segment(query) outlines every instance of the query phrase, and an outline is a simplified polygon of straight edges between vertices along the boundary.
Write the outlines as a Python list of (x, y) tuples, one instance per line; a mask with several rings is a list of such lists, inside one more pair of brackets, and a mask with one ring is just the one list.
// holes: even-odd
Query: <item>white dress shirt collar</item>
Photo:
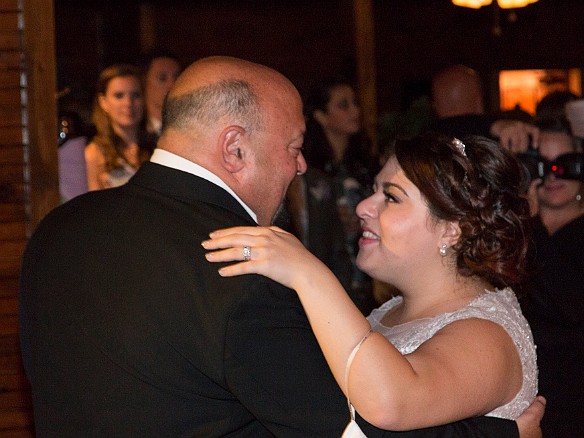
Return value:
[(257, 215), (239, 198), (235, 192), (216, 175), (203, 167), (191, 161), (165, 150), (156, 148), (149, 161), (162, 165), (179, 170), (190, 173), (206, 180), (222, 188), (232, 195), (237, 200), (253, 219), (257, 224)]

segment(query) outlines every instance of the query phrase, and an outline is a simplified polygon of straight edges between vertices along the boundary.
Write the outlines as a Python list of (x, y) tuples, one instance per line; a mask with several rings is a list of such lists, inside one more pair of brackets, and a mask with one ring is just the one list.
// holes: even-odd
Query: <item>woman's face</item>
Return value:
[(110, 80), (106, 88), (105, 93), (99, 96), (99, 103), (101, 107), (108, 115), (113, 126), (121, 128), (137, 127), (142, 119), (144, 111), (144, 102), (142, 90), (140, 82), (138, 78), (133, 76), (118, 76)]
[(357, 102), (354, 90), (348, 85), (339, 85), (332, 88), (330, 92), (330, 99), (327, 105), (326, 112), (318, 111), (319, 115), (317, 119), (324, 129), (333, 133), (338, 134), (351, 135), (357, 133), (361, 128), (361, 117), (360, 108)]
[(395, 157), (391, 157), (386, 163), (375, 179), (374, 193), (357, 206), (357, 214), (361, 220), (363, 231), (359, 244), (359, 252), (356, 260), (359, 268), (374, 278), (396, 285), (400, 284), (399, 278), (406, 278), (413, 273), (422, 272), (430, 257), (436, 257), (441, 243), (440, 227), (433, 225), (425, 199), (418, 189), (404, 174)]
[[(576, 180), (563, 179), (555, 177), (551, 172), (544, 179), (543, 184), (539, 186), (537, 191), (539, 206), (555, 209), (564, 207), (576, 202), (576, 197), (579, 193), (581, 189), (581, 183)], [(574, 152), (574, 147), (570, 136), (564, 133), (558, 132), (541, 132), (539, 139), (539, 149), (540, 155), (548, 161), (552, 161), (561, 155)]]
[(150, 104), (157, 108), (162, 108), (164, 100), (169, 91), (174, 84), (180, 72), (180, 67), (177, 61), (171, 58), (160, 57), (153, 60), (146, 74), (145, 83), (145, 93)]

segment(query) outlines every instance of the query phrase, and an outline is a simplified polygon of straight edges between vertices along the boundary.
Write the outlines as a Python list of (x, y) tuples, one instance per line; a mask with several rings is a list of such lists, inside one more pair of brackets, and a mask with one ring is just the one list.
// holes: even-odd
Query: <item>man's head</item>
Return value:
[(432, 79), (432, 102), (437, 117), (442, 118), (484, 113), (484, 100), (481, 80), (477, 72), (467, 67), (460, 65), (455, 65), (447, 68), (436, 74)]
[(296, 173), (305, 171), (306, 165), (301, 150), (305, 128), (300, 96), (291, 82), (278, 72), (267, 67), (239, 59), (227, 57), (209, 57), (195, 62), (180, 75), (167, 98), (163, 113), (163, 125), (159, 147), (179, 155), (204, 167), (217, 175), (257, 214), (260, 226), (270, 224), (285, 195), (288, 186)]

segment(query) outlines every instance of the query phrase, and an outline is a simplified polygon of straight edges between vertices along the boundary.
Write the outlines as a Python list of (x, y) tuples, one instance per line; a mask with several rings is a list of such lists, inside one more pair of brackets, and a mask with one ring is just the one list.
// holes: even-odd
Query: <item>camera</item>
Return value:
[(549, 161), (540, 156), (536, 150), (530, 149), (528, 152), (517, 155), (518, 160), (522, 163), (531, 181), (539, 178), (543, 179), (547, 175), (551, 173), (558, 178), (584, 181), (584, 153), (568, 153), (560, 155), (554, 161)]

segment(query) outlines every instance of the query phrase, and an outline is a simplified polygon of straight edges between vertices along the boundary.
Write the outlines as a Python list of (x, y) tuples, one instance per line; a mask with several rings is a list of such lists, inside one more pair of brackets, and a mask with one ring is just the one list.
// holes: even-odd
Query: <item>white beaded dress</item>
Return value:
[(395, 296), (377, 309), (372, 311), (368, 318), (373, 330), (382, 334), (404, 355), (413, 352), (424, 342), (432, 337), (438, 330), (455, 321), (470, 318), (479, 318), (494, 322), (502, 326), (511, 337), (519, 353), (523, 369), (523, 383), (520, 390), (512, 401), (486, 414), (490, 416), (514, 420), (529, 406), (536, 396), (538, 388), (537, 376), (536, 349), (530, 328), (522, 313), (514, 292), (509, 288), (495, 291), (487, 291), (473, 300), (465, 307), (452, 312), (442, 314), (432, 317), (419, 319), (392, 327), (383, 326), (380, 322), (390, 309), (402, 302), (402, 296)]

